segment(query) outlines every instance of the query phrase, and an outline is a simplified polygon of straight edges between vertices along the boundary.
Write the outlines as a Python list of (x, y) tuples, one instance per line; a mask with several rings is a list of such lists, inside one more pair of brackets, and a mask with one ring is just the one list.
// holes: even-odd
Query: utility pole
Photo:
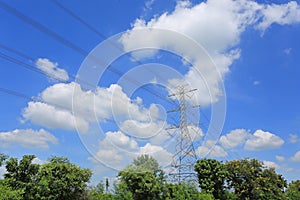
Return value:
[[(171, 168), (171, 172), (169, 174), (172, 182), (180, 183), (183, 181), (193, 181), (197, 180), (196, 174), (194, 171), (194, 165), (198, 158), (195, 149), (193, 142), (194, 139), (191, 134), (189, 130), (189, 126), (197, 126), (201, 123), (197, 122), (192, 122), (194, 123), (188, 121), (188, 114), (191, 109), (199, 108), (199, 106), (192, 106), (186, 102), (186, 97), (191, 98), (188, 94), (192, 93), (196, 91), (196, 89), (189, 89), (185, 86), (178, 86), (175, 93), (168, 96), (173, 96), (177, 98), (179, 102), (179, 107), (173, 110), (168, 111), (168, 113), (176, 112), (180, 112), (179, 124), (171, 127), (167, 128), (167, 130), (175, 129), (177, 134), (176, 136), (175, 151), (172, 158)], [(197, 133), (194, 133), (193, 136), (195, 137)]]

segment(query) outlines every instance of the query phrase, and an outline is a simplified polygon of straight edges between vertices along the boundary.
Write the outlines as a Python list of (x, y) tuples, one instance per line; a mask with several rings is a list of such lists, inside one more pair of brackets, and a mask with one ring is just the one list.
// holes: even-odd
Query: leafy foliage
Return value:
[(3, 163), (8, 157), (8, 156), (2, 153), (0, 153), (0, 167), (1, 167)]
[(119, 183), (114, 185), (115, 190), (114, 195), (114, 199), (117, 200), (133, 200), (133, 196), (131, 192), (129, 190), (125, 182), (121, 182)]
[(86, 184), (90, 179), (92, 174), (89, 169), (82, 169), (76, 165), (71, 163), (67, 158), (53, 157), (47, 163), (42, 165), (37, 175), (36, 185), (36, 189), (37, 193), (36, 193), (35, 197), (39, 199), (43, 199), (47, 198), (52, 199), (60, 199), (71, 200), (80, 199), (84, 193), (86, 188)]
[(297, 181), (292, 181), (288, 186), (287, 191), (286, 189), (286, 194), (289, 200), (299, 200), (300, 198), (300, 180), (295, 180)]
[(195, 184), (191, 183), (183, 183), (185, 182), (178, 184), (172, 184), (168, 183), (166, 184), (167, 192), (165, 192), (164, 197), (163, 199), (170, 200), (205, 200), (212, 200), (214, 199), (212, 195), (210, 194), (202, 194), (198, 192), (197, 187)]
[(199, 185), (202, 191), (209, 194), (213, 194), (213, 196), (217, 199), (223, 198), (222, 197), (224, 193), (224, 182), (228, 174), (228, 173), (224, 165), (218, 161), (213, 159), (201, 159), (203, 160), (198, 160), (195, 165), (195, 171), (197, 172)]
[(21, 200), (24, 193), (23, 189), (20, 189), (16, 190), (15, 188), (15, 190), (10, 187), (5, 180), (0, 180), (0, 199), (3, 200)]
[(123, 170), (119, 172), (118, 177), (120, 178), (121, 184), (124, 184), (128, 191), (130, 191), (134, 200), (141, 199), (159, 199), (162, 192), (163, 185), (164, 179), (163, 171), (159, 167), (157, 161), (153, 158), (147, 155), (142, 155), (133, 160), (133, 164), (128, 166)]
[(10, 158), (6, 163), (6, 168), (7, 172), (3, 175), (9, 187), (13, 189), (14, 190), (22, 190), (24, 191), (23, 195), (23, 199), (34, 199), (33, 196), (35, 192), (34, 189), (36, 185), (35, 180), (40, 166), (37, 164), (33, 164), (32, 161), (35, 157), (34, 155), (25, 155), (18, 163), (18, 159), (14, 158)]
[[(114, 198), (112, 194), (106, 192), (105, 194), (104, 191), (104, 184), (101, 182), (99, 183), (95, 186), (89, 187), (88, 194), (88, 199), (91, 200), (113, 200)], [(106, 184), (108, 181), (108, 179), (106, 179)]]
[(147, 171), (158, 172), (160, 170), (158, 162), (152, 157), (146, 154), (147, 155), (142, 155), (133, 160), (133, 166), (140, 169), (141, 170)]
[(264, 168), (262, 163), (255, 159), (244, 159), (240, 160), (236, 160), (225, 163), (229, 173), (228, 176), (228, 184), (229, 188), (234, 189), (235, 194), (237, 195), (238, 199), (251, 199), (255, 200), (266, 199), (285, 199), (284, 190), (286, 186), (286, 181), (282, 176), (277, 174), (273, 168)]
[(4, 175), (4, 180), (0, 180), (0, 200), (28, 200), (35, 199), (39, 200), (43, 199), (88, 200), (148, 200), (206, 200), (221, 199), (236, 200), (240, 199), (249, 200), (264, 200), (275, 199), (300, 200), (300, 180), (294, 181), (290, 183), (285, 192), (286, 181), (281, 175), (276, 173), (274, 168), (265, 168), (262, 163), (255, 159), (249, 159), (235, 160), (223, 163), (213, 159), (208, 159), (198, 160), (194, 167), (198, 177), (198, 183), (201, 189), (199, 193), (197, 185), (193, 182), (171, 183), (167, 183), (165, 175), (155, 159), (147, 155), (143, 155), (133, 160), (132, 164), (128, 166), (118, 174), (119, 181), (113, 184), (115, 190), (109, 190), (109, 182), (106, 177), (105, 184), (101, 182), (96, 186), (87, 187), (87, 183), (90, 179), (92, 174), (89, 169), (83, 169), (69, 161), (69, 159), (62, 157), (51, 157), (46, 164), (33, 164), (34, 155), (26, 155), (19, 161), (15, 158), (8, 159), (8, 156), (0, 153), (0, 164), (3, 164), (5, 160), (6, 173)]
[(134, 200), (143, 199), (156, 199), (159, 197), (160, 191), (160, 185), (157, 178), (153, 172), (145, 171), (124, 170), (119, 173), (120, 180), (125, 183), (128, 189), (132, 194)]

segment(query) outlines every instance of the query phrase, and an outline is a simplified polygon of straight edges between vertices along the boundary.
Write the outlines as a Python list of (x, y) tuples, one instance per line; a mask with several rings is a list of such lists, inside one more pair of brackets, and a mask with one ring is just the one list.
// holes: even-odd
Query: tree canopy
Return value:
[(154, 158), (148, 155), (142, 155), (134, 159), (132, 163), (118, 173), (117, 180), (113, 184), (113, 189), (109, 189), (110, 183), (108, 177), (95, 186), (87, 186), (92, 174), (90, 170), (82, 168), (71, 162), (68, 158), (62, 157), (51, 157), (48, 161), (43, 164), (38, 164), (34, 163), (35, 155), (24, 155), (21, 160), (14, 158), (8, 158), (8, 156), (0, 153), (0, 164), (5, 164), (6, 172), (4, 175), (4, 179), (0, 180), (0, 200), (28, 200), (35, 199), (39, 200), (46, 199), (61, 200), (59, 199), (74, 200), (138, 200), (142, 199), (161, 200), (212, 200), (217, 199), (240, 200), (268, 200), (272, 199), (295, 200), (300, 200), (300, 180), (295, 180), (288, 184), (282, 175), (276, 173), (275, 169), (266, 167), (259, 161), (255, 159), (244, 159), (228, 161), (226, 163), (213, 159), (202, 159), (197, 161), (194, 167), (198, 177), (197, 182), (167, 182), (167, 176)]
[(213, 194), (214, 197), (218, 199), (222, 198), (222, 197), (224, 193), (224, 182), (227, 176), (228, 176), (228, 172), (223, 164), (216, 160), (212, 159), (201, 159), (203, 160), (198, 160), (195, 165), (195, 171), (197, 172), (198, 180), (199, 185), (202, 191), (209, 194)]
[(284, 190), (286, 186), (286, 180), (280, 175), (275, 172), (274, 168), (265, 168), (262, 162), (260, 162), (256, 159), (243, 159), (241, 160), (235, 160), (227, 162), (226, 165), (228, 171), (228, 175), (227, 180), (229, 189), (233, 189), (239, 200), (240, 199), (251, 199), (255, 200), (266, 199), (285, 199)]
[(19, 195), (21, 199), (70, 199), (81, 199), (86, 189), (86, 185), (92, 175), (90, 169), (82, 169), (76, 165), (71, 163), (67, 158), (55, 157), (50, 158), (48, 163), (42, 164), (43, 165), (31, 163), (35, 157), (34, 155), (26, 155), (19, 161), (15, 158), (11, 158), (6, 161), (6, 172), (4, 175), (4, 179), (1, 183), (1, 190), (5, 190), (8, 196), (14, 196), (14, 198)]
[(287, 196), (289, 200), (299, 200), (300, 198), (300, 180), (295, 180), (297, 181), (292, 181), (288, 186), (287, 190), (286, 191)]

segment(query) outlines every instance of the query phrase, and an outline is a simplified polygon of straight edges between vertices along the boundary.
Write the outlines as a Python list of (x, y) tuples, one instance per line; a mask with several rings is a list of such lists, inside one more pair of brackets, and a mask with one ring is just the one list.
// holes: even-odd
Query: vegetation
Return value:
[(203, 160), (198, 160), (195, 165), (195, 171), (197, 172), (199, 185), (202, 191), (206, 193), (211, 194), (217, 199), (221, 199), (224, 195), (224, 182), (226, 178), (227, 176), (228, 178), (228, 172), (226, 169), (225, 165), (224, 165), (218, 161), (213, 159), (201, 159)]
[(297, 181), (292, 181), (288, 186), (287, 190), (286, 191), (287, 196), (289, 200), (299, 200), (300, 198), (300, 180), (295, 180)]
[(198, 160), (194, 166), (198, 179), (197, 183), (193, 182), (172, 183), (166, 182), (166, 176), (155, 159), (147, 155), (143, 155), (133, 160), (133, 163), (118, 173), (118, 181), (113, 183), (113, 189), (109, 191), (110, 183), (108, 178), (94, 186), (87, 186), (92, 174), (89, 169), (84, 169), (70, 162), (67, 158), (59, 157), (51, 157), (45, 164), (37, 164), (33, 163), (35, 155), (25, 155), (20, 161), (15, 158), (8, 158), (8, 156), (0, 153), (0, 166), (5, 164), (6, 172), (0, 182), (0, 200), (26, 200), (35, 199), (40, 200), (44, 199), (87, 200), (182, 200), (210, 200), (219, 199), (266, 200), (273, 199), (296, 200), (300, 200), (300, 179), (287, 184), (285, 179), (280, 175), (275, 172), (274, 168), (267, 168), (263, 166), (263, 163), (255, 159), (245, 159), (229, 161), (225, 163), (212, 159), (206, 159)]

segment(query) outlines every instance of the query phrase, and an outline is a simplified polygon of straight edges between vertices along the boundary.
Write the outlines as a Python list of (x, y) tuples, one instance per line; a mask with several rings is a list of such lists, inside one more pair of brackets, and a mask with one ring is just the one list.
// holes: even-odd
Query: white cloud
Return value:
[(276, 5), (277, 4), (265, 5), (263, 9), (261, 9), (262, 16), (262, 20), (256, 27), (259, 29), (264, 31), (274, 23), (276, 23), (282, 25), (298, 23), (300, 22), (300, 7), (297, 3), (296, 1), (291, 1), (286, 4)]
[(285, 48), (283, 52), (287, 55), (289, 55), (291, 53), (292, 49), (293, 48), (286, 48), (286, 50)]
[(300, 140), (297, 134), (289, 134), (289, 141), (292, 143), (297, 143), (299, 140), (300, 142)]
[(32, 162), (33, 164), (37, 164), (41, 165), (47, 163), (47, 161), (41, 160), (41, 159), (37, 157), (33, 159)]
[(300, 151), (298, 151), (298, 153), (297, 151), (293, 157), (291, 157), (292, 162), (293, 161), (296, 162), (300, 162)]
[(149, 0), (145, 2), (145, 6), (144, 11), (151, 10), (152, 10), (152, 5), (154, 4), (155, 0)]
[(29, 120), (33, 123), (42, 126), (53, 129), (75, 130), (78, 126), (78, 130), (82, 132), (86, 132), (88, 129), (88, 122), (81, 118), (75, 118), (73, 114), (68, 110), (62, 109), (59, 107), (55, 107), (55, 106), (44, 103), (38, 102), (29, 102), (27, 107), (24, 109), (23, 114), (22, 114), (25, 120)]
[(204, 145), (198, 147), (196, 151), (197, 155), (199, 155), (201, 157), (212, 157), (216, 158), (220, 157), (224, 157), (228, 156), (228, 154), (221, 146), (216, 144), (217, 143), (211, 140), (207, 140), (204, 144)]
[(38, 60), (37, 58), (36, 64), (37, 68), (41, 70), (45, 73), (51, 78), (54, 79), (58, 79), (61, 81), (67, 81), (69, 78), (68, 73), (63, 69), (57, 67), (58, 65), (58, 63), (54, 63), (49, 60), (50, 59), (44, 58), (39, 58)]
[(43, 102), (29, 102), (27, 107), (23, 110), (23, 117), (25, 120), (29, 120), (35, 124), (44, 126), (53, 129), (58, 128), (66, 130), (76, 130), (76, 127), (80, 132), (84, 132), (88, 131), (90, 123), (98, 121), (104, 121), (113, 117), (117, 121), (121, 122), (126, 119), (131, 119), (145, 122), (155, 120), (159, 117), (159, 109), (155, 104), (151, 104), (148, 109), (141, 105), (142, 99), (138, 98), (132, 101), (122, 90), (122, 88), (118, 85), (113, 84), (107, 88), (97, 88), (96, 91), (85, 91), (76, 83), (73, 82), (68, 84), (62, 83), (55, 84), (45, 89), (39, 96)]
[(271, 168), (280, 169), (280, 167), (277, 163), (270, 161), (263, 161), (263, 165), (266, 167)]
[(188, 128), (189, 134), (192, 140), (193, 141), (197, 141), (201, 139), (204, 135), (203, 130), (200, 128), (196, 126), (192, 125), (188, 126)]
[(139, 155), (147, 154), (150, 155), (155, 158), (162, 167), (169, 165), (171, 163), (173, 154), (167, 151), (167, 150), (160, 146), (152, 145), (149, 143), (148, 142), (145, 146), (141, 147), (140, 148)]
[(119, 131), (117, 132), (108, 132), (106, 133), (106, 137), (105, 139), (109, 141), (114, 145), (121, 149), (128, 151), (129, 150), (136, 150), (138, 149), (138, 145), (136, 141), (130, 138), (121, 132)]
[(119, 170), (123, 168), (127, 165), (131, 163), (133, 159), (140, 155), (145, 154), (151, 155), (158, 161), (161, 166), (164, 166), (171, 163), (172, 154), (162, 147), (148, 143), (143, 146), (139, 146), (135, 139), (132, 138), (119, 131), (117, 132), (106, 132), (105, 137), (101, 142), (100, 140), (98, 148), (94, 158), (90, 157), (89, 160), (95, 161), (97, 160), (112, 168)]
[(37, 131), (30, 129), (17, 129), (12, 131), (6, 132), (0, 132), (0, 140), (3, 145), (17, 144), (25, 147), (40, 148), (49, 148), (49, 143), (55, 144), (59, 143), (58, 142), (57, 138), (48, 132), (43, 129), (41, 129)]
[[(223, 95), (220, 86), (223, 77), (230, 71), (229, 67), (234, 61), (240, 57), (240, 50), (238, 46), (241, 34), (250, 26), (254, 26), (259, 30), (263, 31), (269, 27), (272, 23), (285, 24), (297, 23), (300, 21), (299, 8), (298, 4), (295, 2), (279, 5), (274, 4), (270, 5), (260, 4), (256, 2), (247, 0), (241, 0), (237, 1), (231, 0), (208, 0), (191, 7), (187, 2), (179, 1), (174, 11), (169, 13), (165, 13), (158, 17), (154, 17), (148, 21), (141, 19), (136, 19), (132, 26), (132, 29), (127, 31), (121, 38), (121, 42), (127, 52), (136, 48), (143, 47), (155, 47), (176, 52), (193, 64), (189, 71), (185, 74), (183, 80), (169, 80), (170, 86), (187, 81), (192, 87), (197, 88), (198, 103), (205, 105), (218, 101), (218, 97)], [(215, 70), (213, 65), (203, 59), (203, 54), (195, 50), (195, 46), (189, 44), (185, 41), (166, 31), (153, 31), (153, 28), (166, 29), (181, 33), (191, 38), (203, 46), (209, 54), (216, 65), (217, 71)], [(142, 58), (155, 55), (155, 50), (133, 53), (135, 58)], [(145, 30), (141, 30), (141, 28), (150, 28)], [(202, 77), (199, 74), (200, 70)]]
[(1, 166), (0, 169), (0, 179), (3, 179), (3, 175), (7, 172), (5, 167), (3, 166)]
[(237, 129), (233, 130), (229, 133), (225, 135), (220, 138), (220, 144), (225, 148), (229, 148), (227, 149), (233, 148), (240, 145), (244, 144), (246, 140), (249, 136), (250, 135), (249, 131), (248, 131), (244, 129)]
[(254, 84), (255, 86), (260, 84), (260, 81), (257, 81), (257, 80), (253, 82), (253, 86)]
[(281, 162), (285, 160), (285, 158), (286, 157), (277, 155), (275, 156), (277, 161)]
[(132, 136), (140, 138), (150, 138), (155, 136), (159, 134), (161, 134), (165, 132), (166, 124), (167, 123), (163, 121), (153, 122), (155, 121), (147, 122), (142, 122), (134, 120), (124, 120), (120, 125), (120, 130), (121, 130), (125, 133), (129, 134)]
[(89, 160), (98, 161), (109, 167), (119, 170), (125, 167), (133, 158), (132, 154), (133, 154), (139, 151), (137, 142), (124, 134), (122, 132), (118, 131), (119, 132), (107, 132), (104, 139), (100, 141), (98, 145), (98, 149), (93, 156), (94, 157), (89, 157)]
[(270, 149), (277, 148), (281, 146), (284, 142), (280, 137), (276, 135), (269, 132), (266, 132), (262, 130), (256, 130), (254, 134), (247, 140), (245, 144), (244, 149), (249, 150), (255, 150)]

